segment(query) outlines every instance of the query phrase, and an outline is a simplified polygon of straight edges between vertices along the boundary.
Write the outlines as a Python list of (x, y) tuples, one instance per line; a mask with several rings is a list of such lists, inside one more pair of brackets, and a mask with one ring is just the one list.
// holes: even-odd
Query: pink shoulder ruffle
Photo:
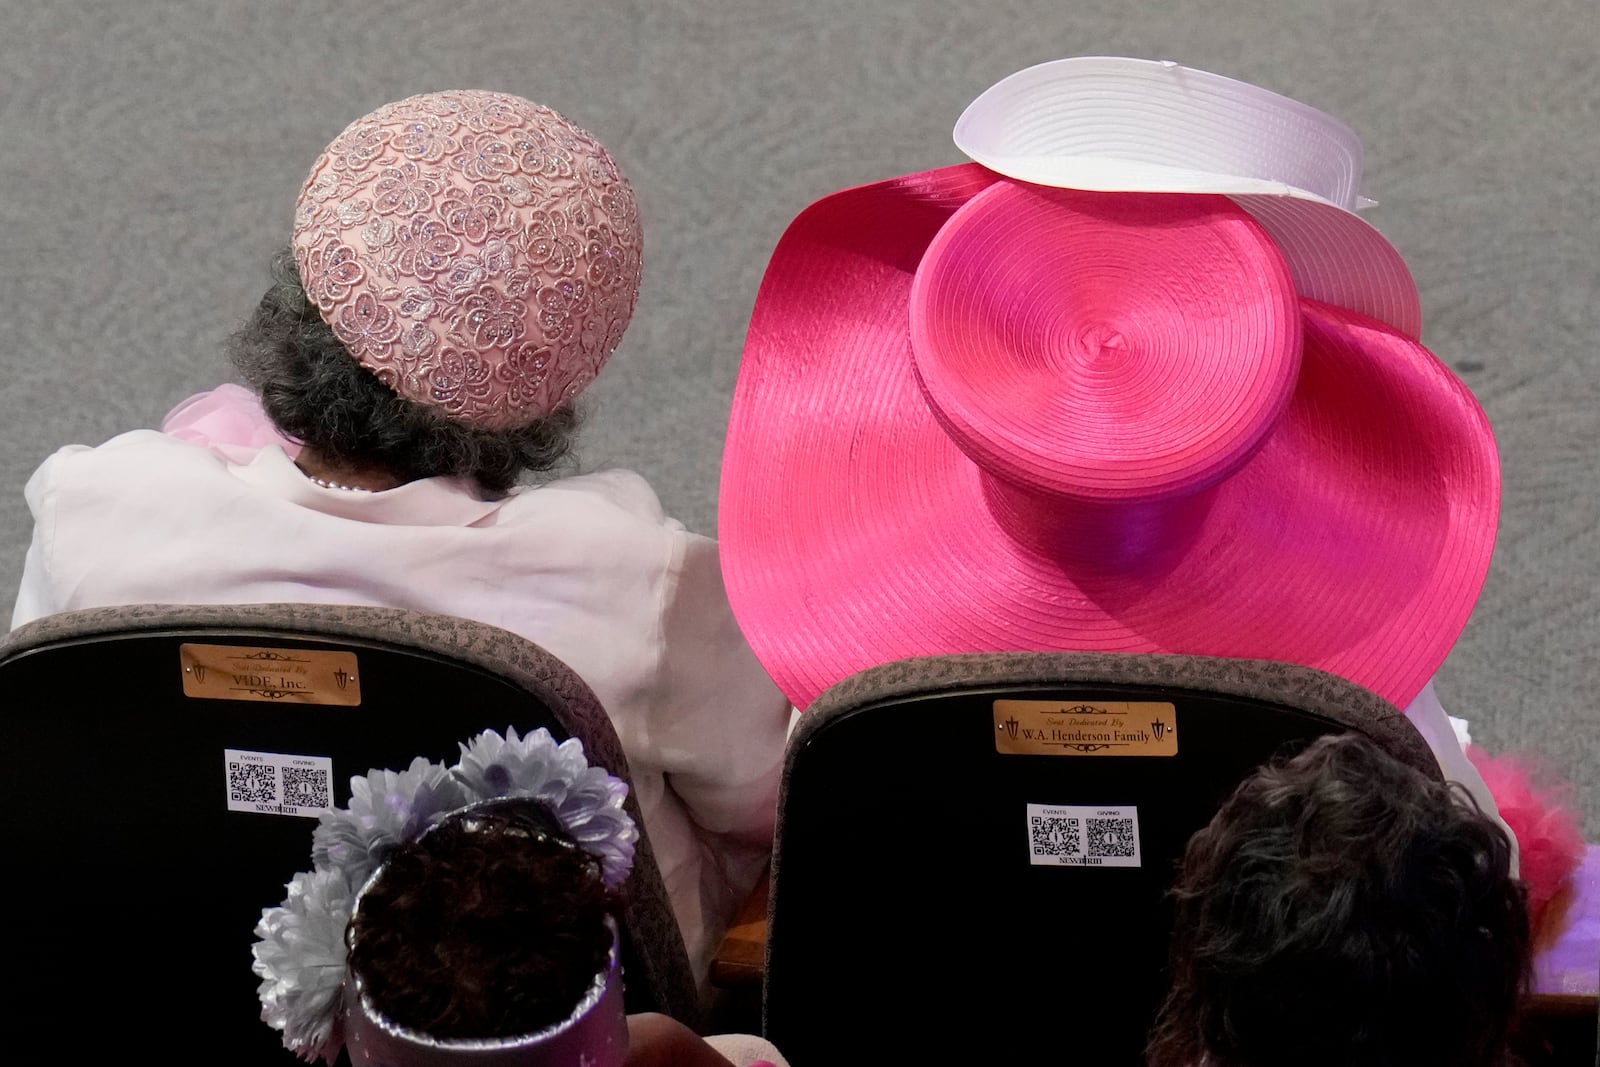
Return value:
[(270, 445), (278, 445), (292, 458), (297, 456), (302, 446), (280, 435), (264, 411), (257, 396), (249, 390), (236, 384), (224, 384), (212, 390), (194, 395), (176, 405), (163, 419), (160, 430), (167, 435), (208, 449), (230, 462), (243, 464), (251, 462), (261, 449)]
[(1515, 834), (1520, 855), (1520, 876), (1526, 887), (1532, 928), (1537, 933), (1548, 909), (1583, 860), (1586, 851), (1576, 814), (1569, 806), (1571, 789), (1564, 785), (1542, 785), (1550, 774), (1527, 758), (1513, 753), (1494, 758), (1476, 745), (1467, 746), (1466, 755), (1483, 778), (1499, 810), (1500, 816)]

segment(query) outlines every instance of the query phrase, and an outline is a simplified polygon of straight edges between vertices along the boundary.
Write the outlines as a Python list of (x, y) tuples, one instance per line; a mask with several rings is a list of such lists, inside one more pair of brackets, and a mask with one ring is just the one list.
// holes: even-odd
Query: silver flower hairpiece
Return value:
[(521, 737), (511, 728), (504, 736), (487, 730), (460, 747), (460, 759), (452, 768), (417, 757), (403, 773), (376, 769), (351, 779), (351, 805), (322, 813), (313, 835), (313, 871), (294, 875), (282, 906), (263, 910), (252, 951), (263, 1020), (283, 1033), (283, 1045), (308, 1062), (334, 1063), (343, 1044), (342, 990), (346, 975), (346, 932), (357, 892), (395, 846), (414, 840), (453, 811), (476, 802), (503, 797), (532, 799), (546, 806), (573, 841), (600, 861), (603, 881), (609, 889), (619, 887), (631, 870), (639, 830), (622, 807), (629, 787), (588, 762), (577, 738), (558, 743), (542, 728)]

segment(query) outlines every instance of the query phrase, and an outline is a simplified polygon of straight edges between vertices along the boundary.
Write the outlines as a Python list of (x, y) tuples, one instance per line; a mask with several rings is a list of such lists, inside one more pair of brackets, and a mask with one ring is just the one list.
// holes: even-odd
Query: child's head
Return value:
[(449, 768), (418, 756), (405, 771), (376, 770), (351, 778), (349, 806), (324, 811), (312, 836), (313, 870), (294, 875), (282, 905), (263, 910), (252, 949), (263, 1021), (282, 1033), (284, 1045), (305, 1060), (333, 1063), (344, 1049), (354, 1064), (440, 1063), (445, 1052), (481, 1064), (486, 1045), (531, 1062), (567, 1063), (581, 1058), (616, 1067), (626, 1047), (617, 924), (609, 917), (632, 867), (639, 830), (626, 810), (628, 785), (587, 762), (578, 738), (559, 742), (543, 727), (528, 733), (484, 731), (460, 747), (460, 760)]
[(1208, 825), (1189, 841), (1175, 895), (1177, 913), (1170, 961), (1172, 989), (1149, 1046), (1151, 1067), (1256, 1067), (1260, 1065), (1490, 1065), (1503, 1057), (1507, 1029), (1529, 967), (1529, 931), (1522, 890), (1508, 874), (1510, 847), (1504, 833), (1463, 794), (1402, 765), (1358, 735), (1323, 737), (1294, 758), (1262, 768), (1243, 782)]
[(536, 1033), (568, 1018), (606, 966), (613, 938), (605, 916), (614, 902), (602, 879), (600, 861), (578, 847), (536, 801), (498, 801), (453, 816), (418, 840), (396, 847), (362, 895), (351, 923), (349, 965), (376, 1011), (393, 1023), (436, 1039), (507, 1038)]

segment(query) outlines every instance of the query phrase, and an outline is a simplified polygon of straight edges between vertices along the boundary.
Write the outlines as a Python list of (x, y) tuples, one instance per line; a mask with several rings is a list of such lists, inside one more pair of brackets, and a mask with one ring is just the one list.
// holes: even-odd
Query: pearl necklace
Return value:
[(306, 477), (315, 484), (324, 488), (351, 492), (366, 493), (374, 492), (373, 490), (365, 487), (348, 485), (330, 481), (308, 473)]

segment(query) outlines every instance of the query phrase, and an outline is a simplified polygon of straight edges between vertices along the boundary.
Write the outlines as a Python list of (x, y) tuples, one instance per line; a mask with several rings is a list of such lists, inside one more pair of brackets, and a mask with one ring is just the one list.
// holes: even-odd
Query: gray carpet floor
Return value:
[(153, 424), (177, 399), (228, 377), (218, 345), (261, 294), (269, 252), (287, 241), (292, 203), (311, 159), (347, 122), (383, 102), (437, 87), (497, 87), (553, 105), (595, 132), (614, 151), (640, 194), (647, 232), (645, 285), (634, 327), (593, 395), (583, 466), (631, 465), (653, 481), (670, 509), (697, 530), (714, 531), (719, 453), (747, 315), (768, 255), (788, 221), (813, 199), (847, 186), (961, 160), (948, 135), (963, 106), (998, 77), (1039, 61), (1082, 53), (1168, 58), (1264, 85), (1344, 117), (1366, 140), (1371, 219), (1404, 253), (1422, 289), (1426, 343), (1472, 386), (1495, 424), (1504, 469), (1504, 506), (1497, 556), (1477, 611), (1440, 678), (1445, 700), (1490, 748), (1534, 751), (1578, 786), (1589, 839), (1600, 839), (1600, 660), (1594, 647), (1600, 615), (1600, 324), (1595, 187), (1600, 168), (1599, 42), (1593, 0), (1210, 0), (992, 0), (986, 3), (740, 0), (335, 4), (181, 0), (46, 4), (0, 0), (0, 275), (0, 361), (0, 590), (14, 590), (31, 524), (20, 487), (51, 449)]

